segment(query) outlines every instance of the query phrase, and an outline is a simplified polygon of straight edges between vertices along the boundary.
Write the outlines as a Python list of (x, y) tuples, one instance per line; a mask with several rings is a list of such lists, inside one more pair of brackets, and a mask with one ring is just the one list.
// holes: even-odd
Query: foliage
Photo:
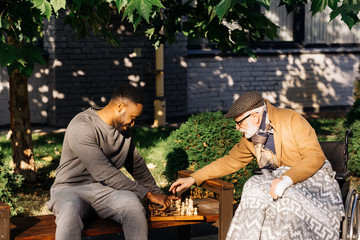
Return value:
[(337, 139), (339, 135), (343, 133), (344, 118), (316, 118), (307, 120), (314, 129), (318, 137), (319, 141), (332, 141)]
[[(22, 84), (27, 85), (27, 78), (33, 74), (34, 63), (46, 64), (39, 49), (36, 44), (43, 36), (42, 31), (44, 20), (66, 9), (66, 23), (73, 27), (78, 37), (83, 38), (89, 35), (92, 30), (93, 34), (103, 36), (111, 45), (116, 46), (121, 45), (109, 29), (112, 14), (117, 13), (132, 24), (135, 30), (140, 23), (145, 21), (147, 35), (156, 48), (162, 43), (176, 41), (176, 33), (182, 33), (190, 39), (199, 38), (206, 38), (217, 46), (223, 52), (245, 53), (255, 58), (255, 54), (250, 47), (251, 43), (262, 41), (266, 38), (273, 39), (277, 36), (277, 26), (265, 16), (264, 12), (259, 11), (260, 5), (269, 10), (270, 0), (227, 0), (189, 1), (170, 0), (166, 1), (154, 0), (77, 0), (70, 1), (62, 0), (7, 0), (0, 2), (0, 67), (7, 67), (10, 83), (10, 99), (11, 122), (15, 123), (14, 116), (22, 116), (26, 127), (30, 125), (30, 114), (28, 110), (22, 112), (18, 109), (29, 109), (29, 100), (11, 90)], [(350, 28), (360, 20), (356, 17), (360, 7), (357, 1), (343, 1), (341, 6), (336, 6), (341, 0), (312, 0), (311, 10), (314, 14), (323, 10), (328, 6), (334, 10), (331, 14), (331, 20), (340, 14)], [(25, 128), (20, 128), (20, 133), (12, 137), (12, 141), (23, 147), (19, 152), (23, 152), (28, 148), (32, 150), (31, 139), (26, 141), (18, 136), (26, 136)], [(288, 11), (296, 10), (299, 5), (303, 5), (308, 0), (281, 0), (281, 4), (286, 6)], [(16, 172), (20, 167), (21, 156), (18, 154), (13, 157), (16, 164)], [(14, 107), (20, 101), (22, 107)], [(17, 125), (11, 127), (14, 133)], [(31, 155), (24, 162), (30, 162)]]
[[(156, 47), (165, 41), (172, 42), (176, 40), (176, 33), (184, 33), (189, 39), (200, 38), (205, 38), (214, 43), (223, 52), (245, 53), (255, 58), (255, 55), (250, 48), (251, 42), (259, 42), (266, 38), (272, 39), (277, 36), (277, 26), (265, 17), (265, 13), (255, 10), (262, 6), (269, 10), (270, 0), (246, 0), (236, 1), (232, 0), (186, 1), (171, 0), (167, 1), (153, 0), (102, 0), (98, 1), (78, 0), (73, 1), (57, 0), (9, 0), (0, 2), (0, 63), (2, 67), (7, 66), (9, 73), (18, 68), (21, 73), (27, 76), (31, 75), (36, 62), (45, 64), (38, 47), (36, 47), (36, 43), (42, 36), (43, 19), (49, 19), (51, 15), (57, 15), (60, 11), (67, 10), (66, 23), (73, 27), (78, 37), (83, 38), (91, 34), (103, 36), (112, 46), (119, 46), (120, 42), (114, 36), (109, 29), (111, 15), (118, 14), (131, 23), (136, 31), (139, 24), (143, 22), (146, 27), (146, 32)], [(332, 9), (331, 20), (340, 14), (343, 21), (347, 23), (350, 28), (360, 20), (356, 17), (360, 7), (357, 1), (344, 1), (337, 6), (340, 0), (312, 0), (311, 11), (315, 14), (322, 11), (328, 6)], [(296, 10), (298, 6), (305, 4), (307, 0), (281, 0), (280, 5), (285, 5), (289, 12)], [(160, 33), (163, 27), (164, 34)]]
[[(360, 5), (359, 1), (355, 0), (352, 1), (341, 1), (341, 5), (332, 8), (333, 10), (330, 14), (330, 20), (332, 20), (338, 16), (341, 15), (341, 20), (345, 22), (348, 26), (350, 30), (354, 25), (359, 24), (359, 20), (358, 15), (360, 9)], [(340, 1), (334, 0), (335, 4), (340, 3)]]
[(351, 126), (356, 120), (360, 120), (360, 99), (359, 99), (355, 101), (351, 107), (349, 112), (346, 115), (346, 120), (345, 125), (347, 126)]
[[(10, 212), (11, 216), (13, 216), (19, 213), (23, 210), (19, 205), (18, 200), (18, 196), (17, 192), (21, 186), (23, 181), (23, 177), (19, 174), (15, 174), (11, 168), (7, 165), (0, 164), (0, 200), (3, 202), (7, 203), (10, 207)], [(0, 159), (2, 159), (2, 150), (0, 146)]]
[(133, 140), (136, 145), (136, 147), (140, 154), (144, 159), (148, 167), (156, 182), (159, 187), (164, 188), (169, 184), (166, 178), (163, 174), (165, 170), (166, 162), (165, 158), (167, 146), (166, 143), (166, 139), (175, 128), (173, 127), (150, 128), (148, 127), (131, 127), (132, 136)]
[[(360, 120), (355, 120), (351, 125), (350, 127), (349, 127), (352, 132), (352, 136), (349, 139), (349, 144), (348, 149), (350, 157), (350, 159), (348, 163), (348, 169), (355, 174), (355, 175), (360, 176)], [(342, 141), (346, 140), (345, 139), (345, 134), (346, 128), (343, 128), (337, 140)]]
[[(197, 170), (212, 162), (228, 153), (233, 146), (235, 144), (239, 142), (241, 138), (241, 133), (235, 129), (235, 125), (234, 121), (224, 118), (223, 114), (219, 111), (217, 112), (206, 112), (193, 115), (178, 129), (171, 133), (170, 137), (167, 140), (167, 164), (165, 174), (170, 181), (174, 180), (177, 171), (188, 167), (192, 170)], [(223, 179), (234, 184), (236, 192), (234, 196), (237, 201), (241, 195), (242, 187), (249, 177), (253, 175), (253, 170), (257, 163), (254, 161), (243, 169), (237, 172), (224, 177)]]
[[(354, 95), (354, 99), (355, 101), (359, 99), (360, 99), (360, 76), (358, 75), (355, 80), (354, 83), (354, 89), (353, 91)], [(357, 73), (359, 74), (360, 72), (360, 67), (359, 65)]]

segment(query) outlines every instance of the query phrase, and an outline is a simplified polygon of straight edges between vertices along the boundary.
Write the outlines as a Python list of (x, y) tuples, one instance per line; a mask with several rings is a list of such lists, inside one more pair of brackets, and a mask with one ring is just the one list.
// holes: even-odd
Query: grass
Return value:
[[(21, 192), (18, 193), (19, 197), (20, 208), (24, 209), (23, 215), (32, 216), (50, 214), (45, 204), (49, 199), (49, 190), (55, 179), (55, 171), (59, 163), (64, 135), (64, 133), (37, 133), (33, 135), (34, 155), (37, 171), (38, 183), (34, 185), (25, 183), (22, 188)], [(133, 138), (139, 152), (144, 158), (159, 187), (165, 187), (169, 184), (163, 174), (166, 164), (164, 151), (166, 148), (165, 140), (174, 128), (171, 127), (159, 128), (138, 127), (132, 129)], [(0, 135), (1, 154), (3, 157), (1, 161), (5, 164), (12, 164), (11, 144), (10, 140), (6, 140), (6, 134)], [(123, 168), (122, 170), (126, 172)]]
[[(38, 215), (51, 214), (45, 205), (49, 198), (49, 190), (55, 178), (55, 170), (59, 163), (64, 135), (64, 133), (37, 133), (33, 135), (34, 154), (37, 170), (38, 184), (24, 184), (19, 195), (20, 201), (20, 207), (24, 208), (23, 215), (34, 216)], [(165, 148), (166, 150), (166, 139), (174, 129), (169, 127), (160, 128), (138, 127), (134, 127), (132, 131), (133, 138), (139, 152), (143, 156), (150, 171), (153, 175), (157, 183), (161, 187), (166, 188), (168, 183), (163, 173), (165, 169), (166, 163)], [(336, 139), (336, 131), (342, 124), (345, 119), (312, 119), (308, 121), (313, 126), (321, 141), (327, 141)], [(6, 139), (6, 134), (0, 135), (0, 145), (2, 149), (2, 160), (4, 164), (8, 164), (12, 162), (11, 151), (11, 142)]]
[(320, 119), (310, 119), (308, 120), (311, 126), (314, 128), (320, 142), (321, 141), (335, 141), (340, 130), (343, 126), (345, 119), (343, 118), (337, 118), (329, 119), (324, 118)]

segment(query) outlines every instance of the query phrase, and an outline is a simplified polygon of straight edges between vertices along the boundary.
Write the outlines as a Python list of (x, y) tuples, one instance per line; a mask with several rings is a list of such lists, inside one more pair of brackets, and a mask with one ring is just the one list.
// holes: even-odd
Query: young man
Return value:
[[(142, 113), (144, 99), (141, 94), (136, 88), (129, 85), (119, 87), (115, 90), (111, 99), (107, 105), (101, 109), (90, 108), (76, 115), (69, 124), (65, 135), (60, 163), (56, 172), (56, 178), (51, 190), (51, 200), (47, 203), (50, 210), (54, 212), (57, 226), (56, 233), (56, 240), (81, 239), (81, 233), (83, 226), (82, 219), (93, 211), (101, 218), (110, 218), (122, 224), (126, 240), (142, 240), (147, 239), (147, 222), (144, 209), (140, 201), (146, 196), (150, 201), (163, 205), (165, 208), (169, 206), (170, 200), (157, 186), (143, 159), (137, 151), (129, 133), (129, 128), (133, 126), (137, 117)], [(119, 170), (123, 165), (136, 181), (129, 179)]]
[(234, 119), (236, 123), (236, 129), (244, 133), (240, 142), (233, 147), (229, 154), (200, 169), (187, 178), (180, 178), (171, 185), (170, 191), (179, 191), (190, 186), (195, 183), (199, 185), (207, 179), (222, 177), (238, 170), (245, 166), (256, 157), (259, 166), (264, 174), (251, 177), (244, 186), (240, 204), (234, 216), (227, 236), (228, 240), (253, 239), (339, 239), (340, 222), (344, 214), (341, 194), (338, 184), (334, 178), (334, 173), (321, 148), (314, 130), (304, 118), (293, 110), (276, 108), (262, 98), (260, 93), (252, 91), (244, 93), (233, 104), (225, 117)]

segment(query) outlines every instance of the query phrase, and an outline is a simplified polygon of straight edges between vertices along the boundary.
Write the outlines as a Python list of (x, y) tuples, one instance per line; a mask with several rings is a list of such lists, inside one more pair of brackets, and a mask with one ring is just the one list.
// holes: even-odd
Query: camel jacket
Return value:
[[(276, 155), (280, 166), (287, 166), (291, 168), (283, 174), (291, 178), (294, 184), (307, 179), (319, 170), (325, 162), (326, 158), (322, 150), (315, 132), (307, 120), (298, 113), (293, 110), (276, 108), (267, 101), (266, 102), (269, 119), (273, 130)], [(255, 151), (254, 144), (248, 139), (243, 136), (239, 143), (235, 144), (228, 154), (197, 171), (191, 175), (194, 179), (197, 185), (208, 179), (221, 177), (235, 172), (244, 167), (254, 159), (255, 155)]]

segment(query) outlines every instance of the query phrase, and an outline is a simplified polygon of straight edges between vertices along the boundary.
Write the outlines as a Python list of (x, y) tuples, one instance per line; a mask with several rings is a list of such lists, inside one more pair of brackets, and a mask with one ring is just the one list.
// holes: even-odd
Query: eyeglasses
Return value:
[(235, 121), (235, 122), (239, 127), (241, 125), (244, 120), (251, 116), (251, 114), (249, 114), (249, 115), (238, 121)]

